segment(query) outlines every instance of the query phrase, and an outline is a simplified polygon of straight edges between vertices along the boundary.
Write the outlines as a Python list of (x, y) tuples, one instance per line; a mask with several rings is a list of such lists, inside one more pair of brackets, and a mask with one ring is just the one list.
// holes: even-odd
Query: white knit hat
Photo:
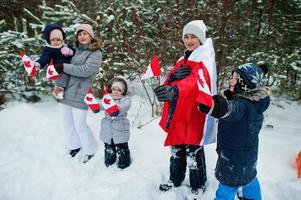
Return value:
[(82, 30), (88, 32), (93, 39), (94, 37), (94, 35), (92, 26), (88, 24), (78, 24), (76, 27), (76, 34), (77, 36), (78, 32)]
[(194, 34), (200, 40), (203, 45), (206, 39), (206, 33), (207, 29), (205, 24), (204, 24), (203, 20), (193, 20), (184, 26), (183, 31), (182, 38), (184, 41), (184, 36), (187, 34)]
[(125, 89), (125, 88), (124, 84), (120, 81), (115, 81), (115, 83), (114, 81), (111, 87), (111, 88), (116, 87), (122, 90), (123, 92)]

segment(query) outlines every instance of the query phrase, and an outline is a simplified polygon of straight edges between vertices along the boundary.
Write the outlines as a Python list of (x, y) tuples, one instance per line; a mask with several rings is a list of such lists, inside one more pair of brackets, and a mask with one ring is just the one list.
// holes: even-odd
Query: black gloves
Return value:
[[(198, 107), (198, 108), (200, 111), (205, 113), (208, 114), (208, 112), (212, 117), (216, 118), (220, 118), (224, 116), (228, 111), (228, 105), (227, 100), (223, 97), (219, 95), (214, 95), (213, 98), (213, 102), (214, 102), (211, 109), (210, 108), (203, 104), (199, 104)], [(210, 111), (210, 110), (212, 110), (211, 114)]]
[(171, 74), (168, 80), (169, 83), (171, 83), (176, 80), (180, 80), (186, 78), (189, 74), (190, 76), (191, 71), (190, 67), (181, 66), (181, 67), (177, 69), (174, 73)]
[(174, 87), (172, 87), (168, 85), (164, 86), (166, 85), (161, 85), (154, 89), (154, 92), (158, 99), (158, 101), (162, 102), (167, 101), (171, 101), (173, 98), (176, 92), (175, 91), (176, 88)]
[(119, 115), (119, 110), (110, 114), (111, 117), (115, 117)]
[(55, 70), (59, 73), (62, 73), (63, 71), (64, 65), (62, 64), (54, 64), (54, 65)]

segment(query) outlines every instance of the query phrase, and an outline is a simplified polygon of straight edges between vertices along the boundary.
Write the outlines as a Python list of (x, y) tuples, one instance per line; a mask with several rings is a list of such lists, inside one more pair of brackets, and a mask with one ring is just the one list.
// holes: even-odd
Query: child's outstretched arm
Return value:
[(117, 104), (119, 110), (119, 114), (121, 114), (125, 113), (129, 110), (131, 105), (131, 101), (130, 97), (127, 96), (125, 97), (119, 102)]
[(222, 118), (229, 121), (236, 121), (240, 119), (244, 115), (247, 108), (247, 105), (242, 101), (232, 100), (228, 101), (223, 97), (219, 95), (214, 95), (212, 98), (213, 103), (211, 108), (203, 104), (199, 104), (198, 107), (199, 110), (216, 118)]

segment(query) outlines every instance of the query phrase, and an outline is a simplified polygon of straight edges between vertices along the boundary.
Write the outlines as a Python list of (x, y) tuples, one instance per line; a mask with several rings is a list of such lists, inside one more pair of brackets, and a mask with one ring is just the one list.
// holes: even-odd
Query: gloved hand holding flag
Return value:
[(59, 74), (58, 73), (55, 69), (53, 64), (53, 60), (51, 59), (50, 63), (49, 63), (47, 68), (46, 77), (51, 80), (54, 80), (59, 78)]
[(117, 116), (119, 112), (118, 106), (117, 105), (113, 98), (111, 97), (107, 90), (105, 90), (104, 95), (101, 102), (102, 107), (104, 108), (107, 113), (111, 116)]
[(150, 64), (148, 66), (144, 74), (142, 75), (141, 80), (147, 79), (155, 76), (160, 76), (161, 74), (159, 62), (159, 60), (158, 56), (155, 56), (152, 60)]
[(29, 76), (34, 77), (36, 76), (36, 71), (34, 66), (34, 62), (24, 53), (26, 52), (20, 51), (20, 55), (21, 55), (25, 70), (26, 70)]
[(93, 95), (92, 93), (92, 89), (90, 89), (92, 88), (88, 89), (87, 93), (84, 99), (85, 102), (94, 113), (98, 113), (100, 110), (100, 106), (96, 99)]

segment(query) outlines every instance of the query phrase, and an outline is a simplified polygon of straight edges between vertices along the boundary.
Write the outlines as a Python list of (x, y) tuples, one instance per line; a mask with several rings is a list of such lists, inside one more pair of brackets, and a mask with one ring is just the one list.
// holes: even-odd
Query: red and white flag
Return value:
[(92, 93), (92, 89), (90, 88), (89, 88), (84, 99), (85, 102), (93, 112), (98, 112), (100, 110), (100, 106), (98, 102), (95, 97), (94, 97)]
[(34, 77), (36, 76), (36, 73), (34, 65), (34, 61), (31, 60), (25, 53), (26, 52), (20, 51), (20, 55), (21, 55), (25, 70), (26, 70), (29, 76)]
[(106, 112), (110, 115), (113, 113), (117, 112), (119, 110), (117, 105), (113, 98), (111, 96), (108, 92), (109, 91), (105, 90), (104, 95), (101, 102), (102, 107), (104, 108)]
[(158, 56), (155, 56), (152, 60), (150, 64), (148, 66), (144, 74), (142, 75), (141, 80), (147, 79), (155, 76), (160, 76), (161, 74), (160, 66), (159, 61), (159, 60)]
[[(198, 74), (198, 78), (197, 83), (199, 91), (199, 93), (196, 101), (205, 105), (211, 108), (212, 106), (212, 95), (210, 91), (210, 89), (208, 85), (209, 83), (210, 85), (210, 77), (206, 77), (208, 78), (206, 80), (203, 69), (199, 69)], [(208, 80), (208, 83), (207, 82)]]
[(59, 74), (58, 73), (55, 69), (53, 64), (53, 60), (51, 59), (50, 63), (48, 65), (46, 74), (46, 78), (51, 79), (49, 80), (54, 80), (59, 78)]

